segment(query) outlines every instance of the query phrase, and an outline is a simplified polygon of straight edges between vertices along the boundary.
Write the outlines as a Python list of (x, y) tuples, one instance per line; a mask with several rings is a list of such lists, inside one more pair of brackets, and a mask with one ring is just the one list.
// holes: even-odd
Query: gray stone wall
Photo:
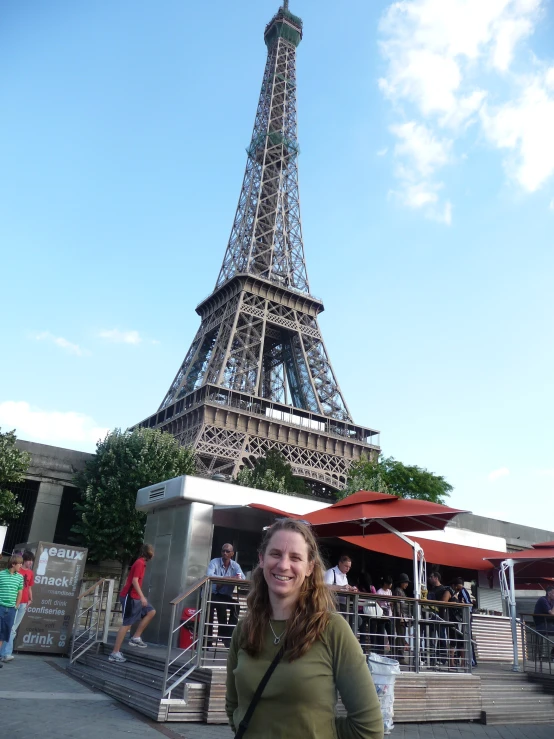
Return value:
[(39, 490), (30, 530), (27, 538), (29, 542), (41, 541), (53, 541), (64, 487), (73, 485), (73, 479), (76, 473), (84, 469), (86, 462), (92, 459), (94, 455), (87, 453), (18, 439), (17, 444), (18, 448), (31, 454), (31, 463), (26, 477), (40, 482)]
[(554, 540), (554, 532), (503, 521), (470, 514), (460, 514), (448, 524), (448, 526), (465, 529), (475, 532), (501, 537), (506, 540), (508, 551), (515, 551), (532, 547), (533, 544)]

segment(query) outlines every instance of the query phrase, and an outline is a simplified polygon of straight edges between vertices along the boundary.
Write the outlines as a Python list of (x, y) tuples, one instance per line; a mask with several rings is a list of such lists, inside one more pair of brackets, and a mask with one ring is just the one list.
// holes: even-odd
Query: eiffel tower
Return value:
[(349, 466), (363, 455), (374, 457), (379, 453), (378, 431), (354, 424), (331, 365), (318, 324), (318, 315), (325, 309), (321, 300), (311, 294), (305, 262), (299, 202), (296, 85), (296, 50), (302, 38), (302, 20), (291, 13), (286, 0), (264, 30), (267, 58), (241, 193), (223, 263), (213, 293), (196, 307), (202, 323), (158, 411), (138, 426), (163, 429), (195, 449), (200, 474), (232, 476), (271, 450), (278, 450), (290, 464), (294, 473), (306, 480), (315, 493), (326, 495), (345, 486)]

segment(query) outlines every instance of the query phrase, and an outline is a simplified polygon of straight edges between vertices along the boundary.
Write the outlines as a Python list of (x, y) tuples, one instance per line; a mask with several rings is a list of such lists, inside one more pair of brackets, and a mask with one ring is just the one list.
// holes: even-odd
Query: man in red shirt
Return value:
[(113, 650), (109, 657), (109, 661), (120, 663), (127, 661), (120, 651), (126, 634), (134, 623), (139, 623), (138, 627), (129, 642), (129, 646), (142, 648), (146, 648), (147, 644), (141, 639), (141, 635), (157, 613), (148, 602), (141, 589), (147, 563), (154, 557), (154, 548), (148, 544), (144, 544), (141, 548), (139, 558), (135, 561), (130, 570), (125, 584), (120, 593), (123, 617), (122, 625), (117, 634)]
[(22, 554), (23, 564), (18, 573), (23, 576), (24, 581), (24, 585), (20, 602), (16, 614), (9, 641), (5, 641), (0, 649), (0, 661), (5, 663), (10, 662), (14, 659), (13, 653), (13, 645), (17, 630), (25, 614), (27, 608), (32, 602), (32, 587), (34, 584), (33, 566), (35, 557), (31, 551), (26, 550)]

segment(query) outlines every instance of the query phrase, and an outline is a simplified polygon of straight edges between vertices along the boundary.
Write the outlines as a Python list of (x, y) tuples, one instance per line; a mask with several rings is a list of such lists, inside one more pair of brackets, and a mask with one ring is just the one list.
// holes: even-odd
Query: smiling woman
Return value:
[[(227, 665), (226, 709), (231, 727), (239, 738), (245, 733), (253, 739), (317, 739), (380, 739), (383, 735), (383, 725), (376, 692), (359, 645), (345, 620), (336, 613), (332, 596), (323, 579), (324, 568), (314, 535), (310, 527), (296, 520), (284, 519), (278, 521), (266, 531), (260, 548), (259, 565), (253, 573), (252, 586), (248, 599), (248, 615), (238, 625), (233, 634)], [(347, 711), (347, 717), (335, 717), (337, 690)]]

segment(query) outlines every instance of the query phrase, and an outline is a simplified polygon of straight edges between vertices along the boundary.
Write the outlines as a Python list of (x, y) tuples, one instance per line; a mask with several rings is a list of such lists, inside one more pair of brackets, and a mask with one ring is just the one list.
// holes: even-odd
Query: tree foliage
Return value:
[(138, 489), (184, 474), (194, 474), (196, 468), (194, 452), (188, 448), (180, 446), (177, 440), (170, 434), (152, 429), (141, 429), (123, 432), (117, 429), (106, 435), (105, 439), (98, 442), (95, 458), (86, 464), (85, 470), (76, 477), (76, 483), (82, 492), (82, 502), (74, 504), (81, 519), (73, 529), (80, 544), (88, 548), (90, 557), (95, 560), (112, 559), (121, 561), (123, 570), (142, 544), (146, 515), (135, 510), (135, 502)]
[(24, 508), (15, 494), (5, 487), (10, 484), (22, 482), (25, 478), (31, 459), (31, 455), (17, 448), (15, 430), (2, 433), (0, 428), (0, 525), (5, 525), (22, 513)]
[(234, 482), (240, 485), (253, 488), (286, 494), (293, 494), (309, 495), (310, 491), (302, 479), (293, 475), (291, 466), (277, 450), (270, 450), (265, 457), (257, 459), (252, 469), (244, 468), (239, 472)]
[(346, 489), (337, 496), (342, 498), (360, 490), (370, 490), (378, 492), (385, 492), (403, 498), (413, 498), (443, 504), (453, 488), (444, 478), (416, 465), (406, 465), (392, 457), (381, 457), (374, 461), (365, 457), (351, 465)]

